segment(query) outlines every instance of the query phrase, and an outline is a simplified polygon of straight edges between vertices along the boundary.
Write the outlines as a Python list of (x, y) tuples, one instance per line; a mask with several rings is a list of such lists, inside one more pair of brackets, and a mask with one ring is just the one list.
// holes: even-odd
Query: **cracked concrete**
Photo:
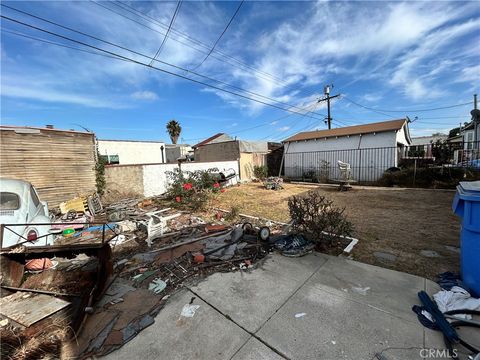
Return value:
[[(121, 348), (104, 358), (109, 359), (158, 359), (299, 359), (372, 359), (378, 351), (387, 359), (420, 359), (420, 348), (443, 347), (440, 335), (421, 326), (411, 308), (413, 304), (418, 304), (417, 291), (424, 290), (431, 294), (438, 290), (438, 286), (429, 280), (415, 276), (344, 259), (316, 253), (300, 258), (286, 258), (279, 255), (270, 255), (261, 267), (248, 272), (216, 273), (190, 289), (185, 289), (173, 296), (155, 319), (155, 323)], [(182, 307), (196, 297), (193, 303), (199, 305), (194, 317), (178, 321)], [(355, 287), (369, 290), (362, 292), (354, 291)], [(307, 313), (301, 317), (294, 317), (299, 313)]]

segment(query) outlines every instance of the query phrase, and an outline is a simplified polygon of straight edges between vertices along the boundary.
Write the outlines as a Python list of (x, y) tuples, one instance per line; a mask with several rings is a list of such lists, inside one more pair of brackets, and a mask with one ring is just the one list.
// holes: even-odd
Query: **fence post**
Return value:
[(300, 153), (302, 154), (302, 164), (301, 168), (302, 176), (302, 181), (304, 181), (304, 152)]
[(362, 149), (359, 149), (359, 165), (358, 178), (358, 182), (362, 181), (361, 180), (361, 174), (362, 158)]
[(416, 176), (417, 164), (417, 160), (415, 157), (414, 162), (414, 170), (413, 181), (413, 185), (415, 188)]

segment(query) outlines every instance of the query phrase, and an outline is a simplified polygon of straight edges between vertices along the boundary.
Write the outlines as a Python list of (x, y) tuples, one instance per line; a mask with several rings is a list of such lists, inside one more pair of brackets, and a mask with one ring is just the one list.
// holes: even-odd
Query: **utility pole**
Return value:
[(330, 96), (330, 86), (333, 88), (333, 83), (332, 85), (326, 85), (324, 88), (324, 94), (326, 97), (322, 99), (319, 99), (318, 102), (325, 101), (326, 99), (327, 103), (328, 114), (327, 119), (328, 129), (331, 129), (331, 119), (332, 121), (331, 114), (330, 103), (330, 99), (336, 98), (337, 97), (341, 95), (339, 94), (332, 96)]

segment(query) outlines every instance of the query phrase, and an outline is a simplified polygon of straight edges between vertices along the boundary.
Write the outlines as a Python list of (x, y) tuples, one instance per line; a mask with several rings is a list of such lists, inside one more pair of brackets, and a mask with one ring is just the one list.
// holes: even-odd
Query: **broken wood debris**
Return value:
[[(15, 296), (30, 294), (59, 300), (70, 304), (68, 315), (63, 310), (48, 314), (38, 322), (38, 326), (54, 321), (80, 331), (78, 342), (70, 340), (67, 355), (73, 357), (83, 357), (107, 354), (120, 346), (154, 321), (155, 316), (172, 293), (194, 281), (215, 272), (247, 271), (267, 254), (271, 245), (259, 238), (258, 227), (237, 225), (229, 226), (218, 222), (211, 224), (192, 214), (179, 211), (163, 206), (155, 199), (129, 199), (102, 208), (102, 212), (96, 213), (94, 220), (100, 222), (111, 221), (105, 225), (84, 224), (66, 237), (62, 233), (58, 234), (55, 244), (49, 248), (25, 249), (20, 252), (11, 251), (7, 254), (20, 264), (19, 268), (23, 270), (26, 259), (42, 257), (55, 258), (58, 263), (57, 267), (43, 270), (40, 274), (27, 274), (25, 279), (13, 283), (1, 282), (6, 290), (16, 291)], [(58, 358), (60, 349), (58, 341), (47, 350), (43, 349), (44, 340), (41, 344), (30, 344), (32, 351), (42, 351)], [(13, 333), (23, 340), (15, 346), (23, 346), (28, 340), (27, 333), (36, 329), (34, 325)], [(84, 214), (71, 211), (65, 220), (74, 220)], [(75, 314), (75, 325), (68, 317)], [(19, 313), (27, 309), (18, 306)], [(99, 275), (104, 275), (100, 281), (95, 277)], [(24, 274), (16, 270), (12, 273)], [(72, 221), (72, 228), (76, 227)]]

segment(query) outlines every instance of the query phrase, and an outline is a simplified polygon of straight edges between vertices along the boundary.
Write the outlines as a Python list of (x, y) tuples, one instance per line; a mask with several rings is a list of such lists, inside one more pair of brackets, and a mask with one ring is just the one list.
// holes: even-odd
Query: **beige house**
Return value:
[(253, 172), (254, 166), (266, 165), (267, 163), (266, 157), (269, 151), (267, 142), (257, 142), (238, 140), (229, 140), (216, 142), (217, 137), (211, 142), (204, 141), (194, 146), (195, 152), (194, 157), (196, 162), (226, 161), (231, 160), (239, 160), (240, 176), (240, 180), (251, 180), (254, 176)]

